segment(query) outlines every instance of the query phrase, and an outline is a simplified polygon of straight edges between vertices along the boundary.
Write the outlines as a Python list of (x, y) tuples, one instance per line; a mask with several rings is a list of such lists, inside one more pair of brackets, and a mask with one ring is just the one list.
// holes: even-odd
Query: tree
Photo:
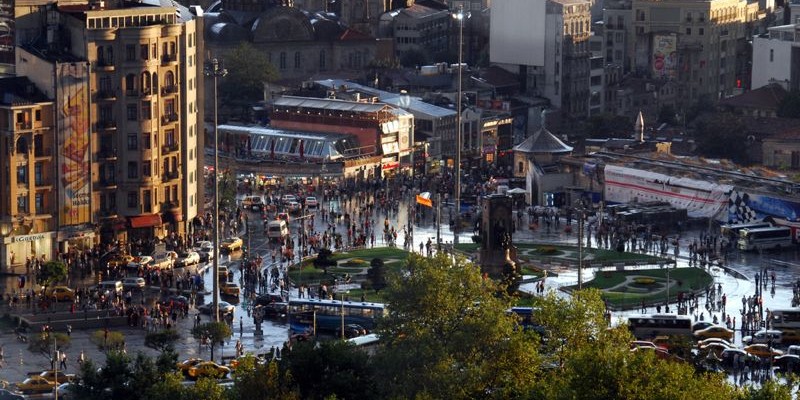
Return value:
[(125, 346), (125, 337), (123, 333), (118, 331), (112, 331), (104, 329), (105, 330), (95, 330), (89, 340), (101, 350), (110, 351), (122, 351)]
[(800, 91), (792, 91), (784, 97), (780, 103), (777, 112), (777, 116), (785, 118), (800, 118)]
[(677, 125), (676, 111), (673, 105), (668, 104), (661, 107), (659, 111), (659, 114), (657, 122), (660, 124), (662, 123), (666, 123), (670, 125)]
[(221, 387), (215, 379), (211, 378), (200, 378), (194, 385), (186, 389), (186, 395), (188, 399), (199, 400), (225, 400), (229, 397), (226, 396), (226, 390)]
[(66, 279), (68, 270), (66, 264), (60, 261), (52, 260), (44, 263), (37, 273), (36, 278), (37, 283), (42, 286), (47, 287), (52, 284)]
[(222, 80), (222, 84), (219, 88), (222, 103), (238, 109), (244, 113), (254, 103), (264, 100), (264, 84), (278, 79), (278, 73), (273, 65), (269, 61), (263, 52), (255, 48), (249, 42), (241, 42), (238, 47), (227, 53), (223, 61), (228, 73)]
[(214, 350), (216, 345), (221, 343), (226, 339), (232, 335), (232, 330), (225, 322), (210, 322), (205, 324), (199, 325), (192, 329), (192, 334), (195, 339), (202, 340), (208, 340), (211, 354), (210, 358), (214, 361)]
[(703, 156), (715, 158), (726, 158), (740, 164), (744, 164), (748, 162), (747, 151), (747, 130), (744, 124), (737, 115), (730, 113), (718, 113), (711, 115), (702, 117), (697, 120), (695, 137), (698, 152)]
[(785, 385), (773, 380), (767, 380), (758, 388), (748, 387), (744, 393), (743, 400), (791, 400), (793, 389), (795, 383), (790, 380), (789, 385)]
[(386, 297), (391, 306), (387, 315), (381, 320), (378, 331), (385, 347), (375, 357), (376, 384), (384, 398), (514, 398), (525, 397), (533, 387), (540, 365), (537, 346), (530, 334), (518, 328), (517, 322), (505, 312), (511, 305), (511, 301), (493, 281), (482, 278), (479, 268), (462, 260), (452, 261), (447, 255), (441, 254), (433, 258), (424, 258), (414, 254), (409, 257), (406, 272), (390, 276)]
[[(241, 399), (262, 399), (269, 398), (274, 399), (299, 400), (300, 396), (291, 386), (292, 375), (288, 370), (281, 373), (275, 360), (268, 363), (257, 363), (255, 358), (251, 355), (247, 355), (240, 359), (235, 371), (232, 375), (234, 380), (232, 398)], [(301, 375), (308, 374), (304, 371), (300, 371)], [(270, 397), (265, 397), (268, 393)]]
[(375, 388), (373, 368), (366, 353), (355, 350), (351, 344), (338, 340), (320, 342), (300, 342), (294, 345), (291, 352), (286, 353), (283, 360), (288, 370), (296, 372), (291, 375), (296, 386), (299, 390), (301, 398), (308, 399), (322, 399), (334, 395), (338, 398), (347, 399), (366, 399), (377, 398)]
[(154, 382), (152, 386), (147, 390), (145, 398), (149, 400), (178, 400), (187, 398), (186, 389), (182, 382), (183, 378), (180, 373), (174, 371), (167, 373), (162, 373), (158, 381)]
[(323, 248), (318, 251), (317, 256), (313, 261), (313, 265), (317, 268), (323, 269), (326, 275), (329, 267), (336, 266), (337, 262), (331, 258), (333, 254), (329, 249)]
[(383, 259), (378, 258), (373, 258), (370, 263), (370, 267), (367, 272), (367, 279), (370, 281), (371, 287), (377, 293), (381, 290), (386, 287), (386, 270)]
[(49, 359), (54, 359), (55, 355), (54, 350), (63, 351), (69, 349), (71, 342), (70, 336), (59, 332), (44, 332), (42, 333), (29, 336), (28, 350), (35, 353), (38, 353)]
[(174, 347), (174, 343), (181, 337), (173, 328), (161, 331), (148, 333), (145, 337), (145, 345), (160, 351), (163, 352)]

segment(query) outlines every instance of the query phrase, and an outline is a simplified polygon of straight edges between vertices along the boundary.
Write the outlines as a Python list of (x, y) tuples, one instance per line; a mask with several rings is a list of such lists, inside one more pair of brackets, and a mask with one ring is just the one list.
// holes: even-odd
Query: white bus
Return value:
[(732, 240), (738, 239), (740, 231), (744, 229), (749, 229), (768, 228), (773, 226), (769, 222), (765, 222), (761, 222), (739, 223), (733, 224), (729, 224), (721, 225), (721, 235), (728, 238)]
[(691, 337), (693, 333), (692, 330), (692, 320), (690, 316), (670, 314), (663, 314), (651, 315), (644, 314), (640, 315), (633, 315), (628, 318), (628, 327), (633, 335), (638, 339), (651, 339), (660, 336), (677, 336), (681, 335)]
[(770, 228), (744, 229), (740, 231), (739, 236), (738, 245), (739, 249), (743, 251), (769, 249), (778, 249), (782, 247), (788, 247), (792, 245), (792, 232), (790, 228), (786, 227), (772, 227)]
[(792, 309), (782, 309), (772, 310), (770, 314), (770, 321), (771, 329), (782, 331), (782, 343), (800, 343), (800, 308), (794, 308)]

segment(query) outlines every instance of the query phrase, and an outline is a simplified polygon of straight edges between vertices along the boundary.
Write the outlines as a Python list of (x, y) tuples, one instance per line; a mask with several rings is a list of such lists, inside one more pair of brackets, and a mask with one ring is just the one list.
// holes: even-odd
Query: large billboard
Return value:
[(60, 202), (59, 217), (60, 225), (78, 225), (90, 222), (90, 158), (88, 86), (88, 63), (56, 63), (58, 130), (58, 178)]
[[(13, 65), (15, 62), (15, 52), (14, 45), (15, 41), (14, 36), (15, 29), (14, 10), (14, 0), (0, 0), (0, 64), (9, 64)], [(0, 72), (3, 68), (0, 65)]]
[(544, 66), (545, 50), (546, 0), (493, 0), (491, 4), (490, 21), (490, 62), (508, 64), (532, 66)]
[(653, 35), (652, 58), (652, 66), (653, 78), (658, 79), (672, 79), (676, 78), (678, 57), (677, 52), (677, 37), (672, 33), (667, 35)]

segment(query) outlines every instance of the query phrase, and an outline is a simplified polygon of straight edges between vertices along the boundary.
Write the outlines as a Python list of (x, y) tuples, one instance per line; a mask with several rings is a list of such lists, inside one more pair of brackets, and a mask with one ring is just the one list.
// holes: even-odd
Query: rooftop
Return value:
[(27, 105), (35, 103), (48, 102), (49, 100), (44, 93), (39, 90), (34, 83), (30, 81), (27, 77), (11, 77), (7, 78), (0, 78), (0, 105), (7, 106), (12, 106)]
[(419, 98), (404, 94), (399, 94), (385, 91), (344, 80), (336, 79), (328, 79), (315, 81), (316, 84), (333, 90), (349, 91), (350, 90), (360, 92), (368, 95), (377, 97), (381, 102), (393, 105), (404, 109), (414, 113), (417, 117), (422, 114), (438, 118), (455, 116), (457, 111), (446, 108), (437, 106), (423, 101)]
[(347, 111), (365, 113), (376, 113), (390, 108), (385, 104), (375, 103), (366, 103), (334, 99), (327, 99), (306, 97), (286, 96), (282, 96), (274, 101), (274, 106), (322, 109), (340, 111)]
[(736, 108), (753, 108), (773, 110), (777, 110), (781, 103), (788, 93), (780, 84), (770, 84), (765, 86), (734, 96), (720, 100), (719, 104), (725, 106)]
[(574, 148), (566, 144), (546, 129), (546, 128), (542, 128), (526, 139), (518, 145), (513, 148), (514, 151), (525, 153), (530, 153), (534, 154), (539, 153), (552, 153), (556, 154), (563, 153), (570, 153)]

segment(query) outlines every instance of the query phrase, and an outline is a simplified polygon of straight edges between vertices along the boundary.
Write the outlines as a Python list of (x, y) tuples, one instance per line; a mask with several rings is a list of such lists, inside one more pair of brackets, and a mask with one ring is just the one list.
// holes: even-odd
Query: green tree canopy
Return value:
[(695, 138), (697, 145), (697, 150), (701, 155), (713, 158), (727, 158), (734, 162), (741, 164), (748, 164), (747, 149), (747, 131), (745, 125), (737, 115), (730, 113), (716, 113), (699, 118), (696, 122), (696, 127)]
[(376, 293), (386, 287), (386, 270), (384, 260), (379, 258), (373, 258), (370, 263), (370, 267), (367, 272), (367, 279), (370, 283), (371, 288), (375, 290)]
[(366, 353), (357, 350), (347, 342), (337, 340), (322, 342), (300, 342), (294, 345), (291, 351), (286, 353), (283, 360), (289, 370), (294, 372), (291, 376), (303, 399), (322, 399), (334, 395), (338, 398), (345, 399), (367, 399), (376, 398), (375, 385), (373, 370)]
[[(297, 392), (291, 385), (292, 375), (287, 371), (281, 372), (276, 361), (272, 361), (268, 363), (258, 363), (254, 357), (249, 355), (240, 358), (233, 374), (234, 383), (232, 397), (236, 399), (267, 399), (298, 400), (301, 398)], [(307, 375), (305, 371), (300, 375)]]
[(221, 104), (240, 110), (245, 110), (254, 103), (264, 100), (264, 84), (278, 79), (278, 73), (261, 50), (254, 48), (249, 42), (242, 42), (234, 49), (227, 53), (222, 61), (223, 65), (227, 71), (227, 75), (222, 79), (222, 83), (219, 87)]
[(44, 333), (33, 334), (29, 335), (28, 350), (35, 353), (38, 353), (49, 359), (53, 358), (55, 350), (63, 351), (69, 349), (71, 342), (71, 337), (66, 334), (58, 332), (42, 332)]
[(493, 281), (483, 279), (477, 267), (462, 260), (454, 262), (446, 255), (441, 254), (434, 258), (424, 258), (414, 254), (409, 257), (406, 272), (390, 277), (387, 294), (389, 313), (381, 322), (378, 330), (385, 347), (375, 357), (378, 389), (385, 391), (384, 397), (413, 398), (417, 396), (433, 398), (466, 399), (481, 398), (520, 398), (532, 389), (540, 364), (536, 343), (530, 335), (518, 328), (516, 321), (506, 313), (511, 301)]
[(224, 322), (210, 322), (205, 324), (199, 325), (192, 329), (192, 334), (195, 339), (199, 340), (208, 339), (211, 352), (211, 360), (214, 360), (214, 350), (216, 346), (232, 335), (232, 329)]
[(174, 329), (169, 329), (160, 331), (148, 333), (145, 337), (145, 346), (153, 348), (162, 352), (174, 347), (174, 343), (181, 337)]
[(37, 273), (36, 280), (38, 284), (47, 287), (54, 283), (62, 281), (66, 279), (68, 270), (66, 264), (60, 261), (52, 260), (44, 263)]

